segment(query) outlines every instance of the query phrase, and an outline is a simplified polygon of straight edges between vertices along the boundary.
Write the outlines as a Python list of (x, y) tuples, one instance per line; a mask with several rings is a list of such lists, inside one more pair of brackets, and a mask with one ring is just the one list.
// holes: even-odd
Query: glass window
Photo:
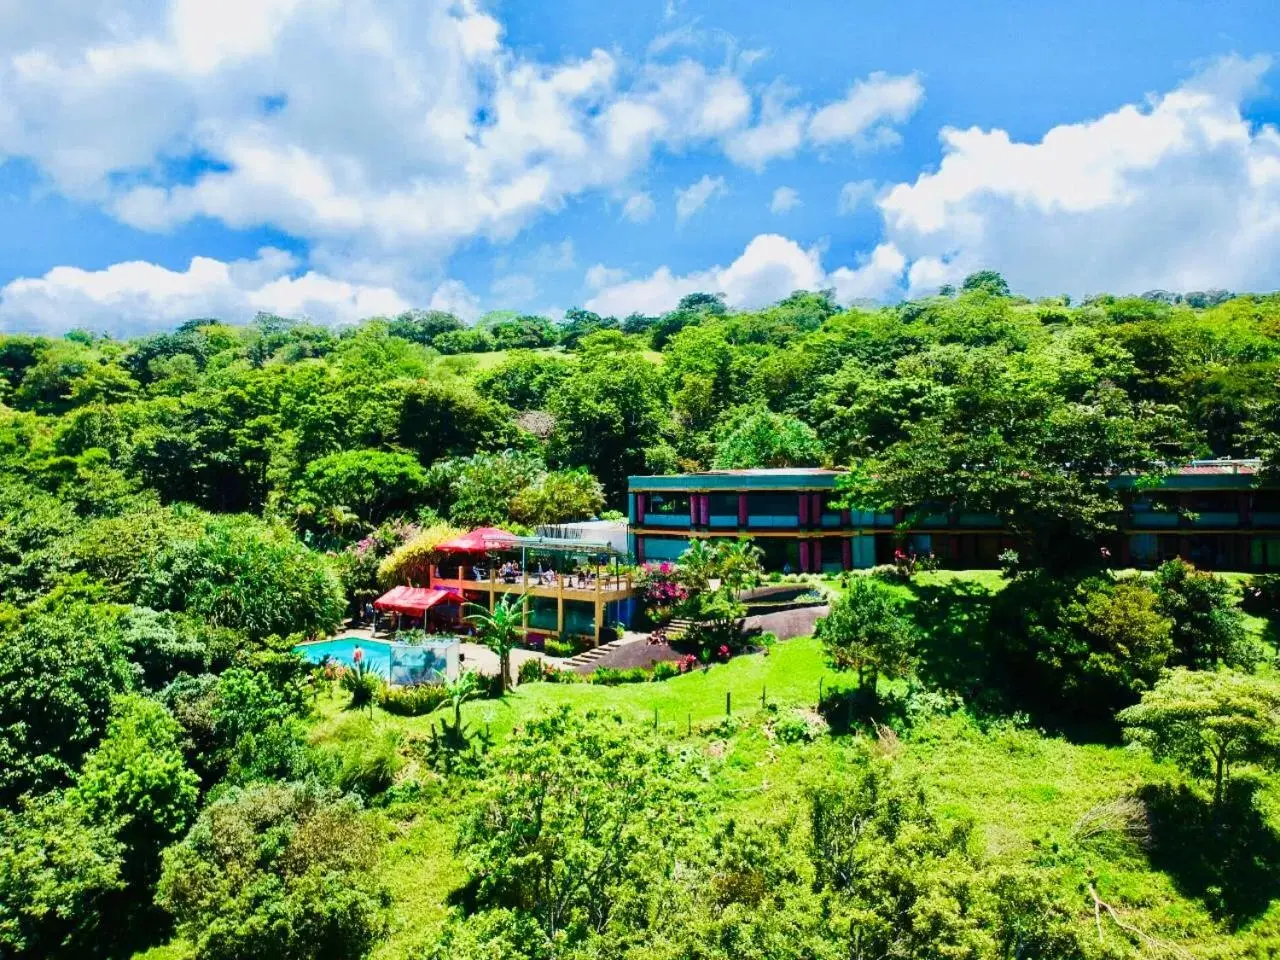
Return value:
[(778, 492), (776, 493), (752, 493), (748, 495), (748, 510), (750, 515), (757, 516), (798, 516), (798, 494), (790, 492)]
[(738, 495), (734, 493), (713, 493), (708, 495), (709, 511), (710, 516), (732, 516), (736, 518), (738, 511)]
[(651, 493), (646, 504), (646, 514), (665, 515), (688, 515), (690, 507), (690, 495), (686, 493)]

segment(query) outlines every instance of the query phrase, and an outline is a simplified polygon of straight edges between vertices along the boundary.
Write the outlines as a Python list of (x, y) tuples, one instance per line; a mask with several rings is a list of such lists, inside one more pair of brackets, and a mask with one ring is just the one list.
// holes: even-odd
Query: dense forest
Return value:
[[(501, 312), (468, 326), (446, 312), (416, 311), (336, 329), (269, 315), (241, 325), (201, 317), (163, 334), (122, 342), (77, 329), (59, 339), (0, 334), (0, 955), (32, 957), (567, 958), (951, 958), (1272, 957), (1280, 943), (1280, 686), (1274, 668), (1280, 583), (1204, 574), (1176, 561), (1150, 575), (1101, 571), (1097, 543), (1117, 521), (1116, 473), (1154, 474), (1193, 457), (1261, 457), (1266, 475), (1280, 469), (1280, 294), (1169, 293), (1028, 301), (987, 270), (927, 300), (841, 308), (829, 293), (800, 291), (761, 311), (732, 311), (717, 294), (691, 294), (663, 316), (602, 317), (576, 308), (559, 320)], [(290, 648), (333, 631), (382, 587), (416, 578), (443, 531), (493, 524), (515, 530), (623, 512), (631, 474), (799, 465), (847, 466), (847, 503), (998, 513), (1019, 544), (999, 571), (949, 575), (911, 569), (820, 579), (832, 606), (815, 635), (656, 682), (606, 688), (531, 674), (514, 694), (456, 685), (422, 709), (310, 668)]]

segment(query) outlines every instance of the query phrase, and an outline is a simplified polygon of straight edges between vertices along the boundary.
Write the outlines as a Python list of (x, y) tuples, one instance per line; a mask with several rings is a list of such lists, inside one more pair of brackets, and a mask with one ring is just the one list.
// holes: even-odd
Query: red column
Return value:
[(811, 563), (812, 569), (816, 572), (821, 572), (822, 568), (822, 544), (820, 540), (816, 539), (811, 541)]
[(738, 517), (738, 526), (745, 529), (748, 525), (748, 499), (745, 493), (738, 494), (738, 505), (737, 509)]
[(1252, 523), (1252, 510), (1251, 495), (1248, 493), (1242, 493), (1238, 495), (1238, 508), (1239, 522), (1241, 526), (1250, 526)]
[(700, 519), (700, 523), (704, 526), (709, 526), (709, 494), (704, 493), (699, 496), (700, 507), (699, 509)]
[(843, 527), (849, 527), (852, 525), (851, 510), (847, 509), (841, 509), (841, 523)]
[(697, 526), (698, 522), (698, 494), (691, 494), (689, 500), (689, 514), (691, 527)]
[(808, 572), (810, 569), (810, 545), (808, 541), (802, 540), (799, 545), (800, 566), (801, 572)]
[(645, 544), (645, 539), (642, 535), (635, 538), (635, 551), (637, 563), (644, 563), (645, 552), (644, 548)]
[(852, 540), (849, 538), (843, 538), (841, 544), (842, 566), (844, 570), (852, 570)]
[(638, 493), (636, 499), (636, 506), (637, 524), (643, 524), (645, 520), (645, 512), (647, 500), (647, 495), (644, 493)]
[(811, 523), (813, 527), (817, 528), (821, 526), (821, 521), (823, 509), (823, 495), (819, 493), (811, 495)]
[(798, 499), (798, 523), (800, 528), (804, 528), (808, 526), (809, 520), (809, 497), (802, 493)]

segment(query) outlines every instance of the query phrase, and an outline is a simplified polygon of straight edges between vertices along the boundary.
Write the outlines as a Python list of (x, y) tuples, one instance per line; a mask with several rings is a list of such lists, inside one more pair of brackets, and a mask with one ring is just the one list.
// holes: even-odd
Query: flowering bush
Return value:
[(670, 611), (688, 597), (688, 590), (677, 580), (677, 568), (669, 562), (664, 561), (660, 563), (646, 563), (641, 566), (638, 577), (638, 582), (646, 602), (653, 613)]

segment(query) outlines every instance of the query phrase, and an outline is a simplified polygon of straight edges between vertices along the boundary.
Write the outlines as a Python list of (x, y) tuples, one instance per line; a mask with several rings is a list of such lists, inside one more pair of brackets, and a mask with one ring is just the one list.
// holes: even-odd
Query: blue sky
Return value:
[(576, 304), (612, 313), (661, 311), (691, 289), (714, 289), (747, 308), (801, 287), (833, 287), (843, 302), (924, 294), (981, 266), (998, 268), (1028, 295), (1201, 288), (1272, 289), (1280, 286), (1280, 110), (1272, 57), (1280, 46), (1280, 21), (1269, 2), (877, 3), (646, 2), (637, 4), (336, 0), (53, 0), (0, 11), (0, 330), (62, 330), (81, 324), (123, 335), (167, 328), (195, 314), (245, 320), (261, 309), (337, 322), (414, 306), (450, 308), (470, 319), (494, 307), (556, 314)]

